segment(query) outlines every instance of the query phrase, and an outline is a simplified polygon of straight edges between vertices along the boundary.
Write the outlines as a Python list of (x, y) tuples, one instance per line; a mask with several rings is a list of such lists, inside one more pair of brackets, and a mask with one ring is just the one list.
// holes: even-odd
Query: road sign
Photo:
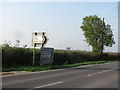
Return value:
[(42, 43), (44, 42), (44, 38), (41, 36), (34, 36), (33, 39), (33, 43), (43, 44)]
[(35, 32), (33, 33), (32, 34), (32, 43), (33, 47), (35, 44), (35, 47), (45, 46), (43, 45), (46, 44), (48, 40), (47, 34), (44, 32)]
[(33, 33), (32, 34), (32, 46), (34, 47), (33, 52), (33, 65), (34, 67), (35, 55), (35, 47), (42, 47), (42, 49), (47, 42), (48, 40), (47, 34), (44, 32), (35, 32)]
[(52, 64), (53, 63), (54, 49), (55, 48), (41, 48), (40, 62), (41, 65), (48, 64)]

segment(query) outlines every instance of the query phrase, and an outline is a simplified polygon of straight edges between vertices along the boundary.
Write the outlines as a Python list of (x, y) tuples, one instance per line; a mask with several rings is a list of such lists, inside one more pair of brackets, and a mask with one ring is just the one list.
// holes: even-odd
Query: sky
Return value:
[(107, 52), (114, 52), (118, 51), (118, 2), (4, 2), (0, 3), (0, 36), (1, 36), (0, 40), (0, 44), (4, 43), (6, 39), (6, 41), (11, 41), (12, 45), (16, 44), (15, 43), (15, 40), (18, 39), (20, 40), (20, 46), (28, 45), (28, 47), (32, 47), (32, 33), (36, 31), (37, 32), (46, 32), (49, 39), (48, 44), (47, 42), (46, 47), (52, 47), (56, 49), (66, 49), (66, 47), (71, 47), (72, 50), (83, 50), (90, 51), (92, 50), (90, 46), (85, 42), (85, 38), (82, 31), (80, 28), (81, 24), (82, 26), (83, 17), (91, 15), (96, 15), (101, 18), (105, 18), (105, 22), (106, 24), (110, 24), (112, 29), (113, 29), (114, 39), (116, 43), (110, 48), (105, 48), (106, 53)]

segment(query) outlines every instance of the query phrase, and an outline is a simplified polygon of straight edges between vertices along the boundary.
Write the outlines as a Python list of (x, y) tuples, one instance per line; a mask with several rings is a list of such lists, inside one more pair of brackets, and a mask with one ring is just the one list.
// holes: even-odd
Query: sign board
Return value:
[[(46, 43), (47, 43), (48, 39), (46, 32), (35, 32), (33, 33), (32, 34), (32, 46), (34, 46), (33, 53), (33, 65), (34, 67), (35, 57), (35, 47), (42, 47), (42, 49)], [(49, 53), (47, 53), (45, 49), (45, 52), (44, 49), (42, 50), (43, 52), (41, 54), (41, 59), (39, 59), (43, 61), (39, 63), (42, 64), (42, 63), (45, 64), (50, 63), (51, 64), (53, 59), (51, 58), (53, 58), (52, 54), (49, 54), (52, 53), (52, 51), (48, 51)], [(46, 52), (46, 56), (45, 54)], [(51, 50), (51, 49), (50, 48), (50, 50)], [(50, 57), (50, 55), (51, 55), (51, 56)], [(45, 59), (45, 60), (44, 61), (44, 59)]]
[(42, 44), (42, 43), (44, 40), (45, 39), (41, 36), (34, 36), (33, 39), (33, 43), (38, 43)]
[(35, 47), (39, 47), (43, 44), (46, 44), (48, 40), (47, 34), (44, 32), (36, 32), (32, 33), (32, 45), (34, 46), (35, 44)]
[(42, 34), (42, 32), (33, 32), (32, 35), (32, 43), (33, 47), (35, 43), (38, 47), (39, 46), (44, 42), (44, 38)]
[(54, 49), (55, 48), (41, 48), (40, 60), (40, 64), (44, 65), (45, 64), (52, 64), (53, 63)]

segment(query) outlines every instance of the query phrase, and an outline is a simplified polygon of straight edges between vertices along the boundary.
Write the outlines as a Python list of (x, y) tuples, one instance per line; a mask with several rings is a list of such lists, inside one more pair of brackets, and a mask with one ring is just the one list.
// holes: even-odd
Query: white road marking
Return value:
[(118, 68), (113, 68), (113, 70), (116, 70)]
[(87, 75), (90, 77), (91, 75), (92, 74)]
[(49, 84), (36, 87), (34, 88), (42, 88), (55, 85), (63, 83), (63, 81), (61, 81), (59, 82), (51, 83)]
[(110, 70), (106, 70), (99, 72), (87, 75), (90, 76), (88, 77), (95, 75), (107, 72), (114, 70), (114, 69)]
[(84, 65), (76, 67), (72, 67), (74, 68), (87, 67), (93, 66), (97, 66), (100, 65), (98, 66), (103, 65), (110, 64), (117, 63), (119, 62), (111, 62), (109, 63), (98, 64), (88, 65)]

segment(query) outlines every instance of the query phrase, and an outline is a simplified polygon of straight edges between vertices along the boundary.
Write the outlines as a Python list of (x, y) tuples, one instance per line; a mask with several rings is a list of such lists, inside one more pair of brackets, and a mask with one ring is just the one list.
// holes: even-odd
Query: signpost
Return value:
[(44, 46), (47, 42), (49, 40), (46, 33), (44, 32), (36, 32), (32, 33), (32, 46), (34, 47), (33, 52), (33, 65), (34, 67), (35, 57), (35, 47), (41, 47), (40, 61), (40, 65), (46, 64), (50, 64), (53, 63), (53, 53), (54, 49), (52, 48), (44, 48)]

